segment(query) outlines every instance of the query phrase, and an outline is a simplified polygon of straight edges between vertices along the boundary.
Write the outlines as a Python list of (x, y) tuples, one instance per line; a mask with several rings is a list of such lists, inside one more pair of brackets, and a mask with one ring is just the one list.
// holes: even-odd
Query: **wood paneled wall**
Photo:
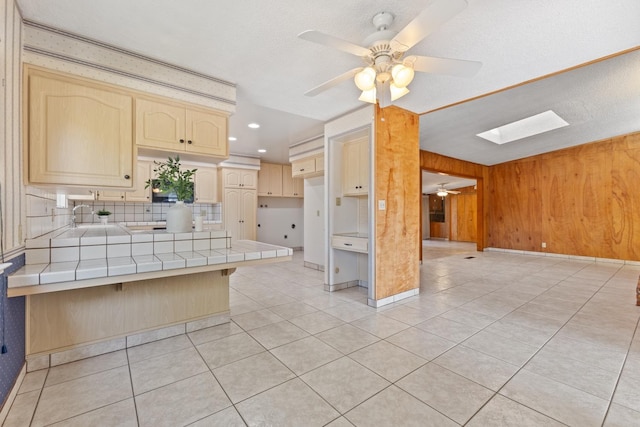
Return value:
[[(381, 109), (376, 105), (375, 182), (376, 261), (375, 299), (377, 300), (419, 287), (419, 255), (421, 239), (420, 232), (420, 207), (421, 203), (419, 153), (419, 115), (394, 107)], [(386, 200), (386, 210), (377, 209), (379, 200)]]
[[(640, 194), (638, 188), (640, 181), (640, 133), (635, 133), (498, 165), (492, 166), (489, 172), (488, 246), (492, 247), (629, 260), (640, 260)], [(547, 245), (546, 249), (542, 248), (543, 241)]]

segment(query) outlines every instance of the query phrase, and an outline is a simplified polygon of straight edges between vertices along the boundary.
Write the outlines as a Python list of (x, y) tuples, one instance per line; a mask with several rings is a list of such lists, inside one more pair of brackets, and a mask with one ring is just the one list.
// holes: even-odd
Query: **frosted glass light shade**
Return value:
[(392, 69), (391, 73), (393, 78), (394, 83), (398, 88), (403, 88), (410, 84), (414, 77), (415, 73), (413, 69), (402, 64), (396, 64)]
[(394, 101), (409, 93), (409, 90), (405, 87), (400, 87), (396, 86), (393, 82), (389, 86), (390, 91), (391, 95), (391, 100)]
[(375, 88), (376, 75), (376, 71), (371, 67), (366, 67), (355, 75), (354, 80), (355, 83), (358, 88), (363, 91), (368, 91)]
[(436, 196), (443, 197), (447, 196), (448, 193), (446, 191), (442, 190), (443, 191), (438, 191), (436, 194), (438, 195)]
[(364, 90), (359, 98), (360, 101), (362, 101), (374, 104), (376, 103), (376, 91), (375, 84), (372, 89), (365, 91)]

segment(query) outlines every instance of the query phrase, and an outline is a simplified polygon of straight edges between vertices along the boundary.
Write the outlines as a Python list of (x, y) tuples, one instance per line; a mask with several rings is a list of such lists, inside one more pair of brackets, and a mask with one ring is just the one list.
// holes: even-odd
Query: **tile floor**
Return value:
[(240, 269), (232, 276), (231, 323), (93, 358), (27, 374), (4, 426), (245, 426), (507, 426), (640, 426), (640, 334), (637, 330), (640, 308), (635, 306), (635, 289), (640, 267), (494, 252), (476, 253), (475, 245), (426, 242), (420, 295), (376, 310), (365, 305), (365, 290), (356, 287), (331, 294), (323, 291), (322, 273), (302, 267), (302, 253), (296, 253), (293, 262)]

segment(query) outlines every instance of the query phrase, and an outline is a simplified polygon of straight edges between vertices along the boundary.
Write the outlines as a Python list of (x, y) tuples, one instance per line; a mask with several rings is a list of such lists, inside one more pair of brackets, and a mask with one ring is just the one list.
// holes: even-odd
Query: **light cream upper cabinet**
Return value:
[(25, 67), (25, 85), (26, 117), (25, 144), (27, 148), (28, 164), (27, 178), (30, 184), (52, 184), (76, 186), (125, 189), (134, 187), (133, 179), (135, 162), (132, 137), (133, 131), (133, 97), (115, 87), (55, 73), (51, 73), (34, 67)]
[(275, 196), (279, 197), (283, 195), (283, 165), (266, 163), (261, 163), (259, 172), (258, 173), (258, 196)]
[(283, 165), (282, 167), (283, 171), (282, 180), (283, 197), (295, 197), (302, 198), (304, 189), (304, 180), (301, 178), (292, 178), (292, 165)]
[(224, 188), (238, 188), (257, 189), (257, 171), (245, 169), (225, 168), (221, 168), (219, 173), (221, 180), (220, 185)]
[(151, 187), (146, 188), (146, 183), (151, 177), (153, 166), (153, 162), (147, 161), (138, 161), (134, 181), (135, 182), (134, 191), (125, 193), (125, 201), (138, 202), (151, 202)]
[(353, 141), (345, 142), (343, 148), (343, 163), (342, 186), (344, 196), (359, 196), (368, 194), (369, 170), (369, 164), (368, 160), (369, 156), (368, 138), (364, 137)]
[(103, 201), (125, 201), (125, 193), (121, 191), (105, 190), (97, 190), (96, 193), (96, 200)]
[(195, 203), (217, 203), (218, 201), (216, 175), (216, 168), (198, 167), (195, 176)]
[(291, 168), (293, 177), (308, 178), (319, 176), (322, 176), (324, 173), (324, 155), (319, 155), (321, 156), (317, 156), (300, 159), (292, 162)]
[(180, 152), (224, 158), (228, 158), (227, 121), (226, 115), (208, 110), (200, 109), (184, 104), (163, 101), (138, 97), (136, 101), (136, 144), (141, 147), (170, 151), (178, 153)]

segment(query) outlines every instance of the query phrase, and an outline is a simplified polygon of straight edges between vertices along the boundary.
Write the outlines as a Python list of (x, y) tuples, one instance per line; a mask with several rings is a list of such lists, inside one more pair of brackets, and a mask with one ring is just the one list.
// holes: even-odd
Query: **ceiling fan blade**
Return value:
[(405, 52), (430, 34), (447, 21), (459, 13), (467, 7), (467, 2), (464, 0), (435, 0), (395, 36), (391, 41), (391, 48), (396, 51), (401, 52)]
[(442, 74), (463, 77), (471, 77), (475, 75), (482, 66), (482, 62), (444, 58), (420, 56), (410, 56), (405, 59), (405, 64), (412, 64), (415, 71), (437, 74)]
[(359, 67), (348, 71), (308, 91), (303, 95), (307, 96), (312, 97), (317, 95), (322, 92), (327, 90), (341, 83), (354, 77), (356, 73), (357, 73), (363, 69), (363, 67)]
[(328, 46), (332, 47), (345, 52), (358, 56), (367, 56), (371, 53), (369, 49), (357, 45), (333, 36), (328, 35), (315, 30), (308, 30), (298, 34), (298, 37), (305, 40)]
[(450, 190), (445, 190), (447, 193), (452, 194), (458, 194), (462, 193), (460, 191)]

